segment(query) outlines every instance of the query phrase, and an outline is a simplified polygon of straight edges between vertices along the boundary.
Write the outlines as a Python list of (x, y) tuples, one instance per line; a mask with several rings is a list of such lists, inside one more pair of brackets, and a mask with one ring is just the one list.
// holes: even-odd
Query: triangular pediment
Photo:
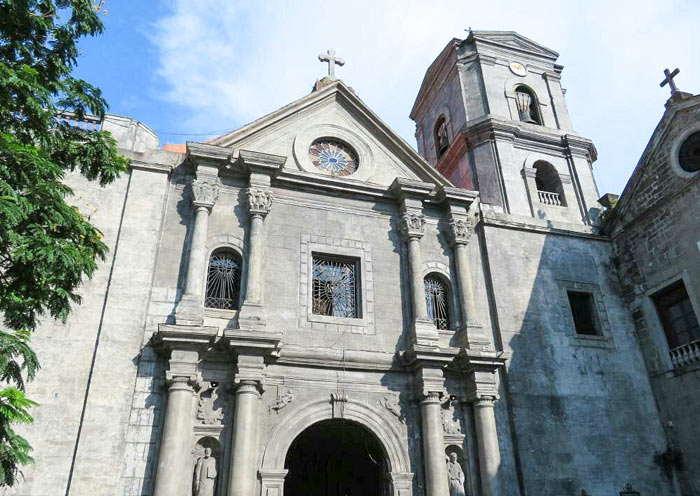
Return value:
[(472, 31), (471, 35), (476, 42), (481, 42), (499, 47), (502, 49), (513, 49), (553, 60), (557, 59), (560, 54), (518, 33), (511, 31)]
[[(692, 133), (700, 130), (700, 94), (681, 101), (671, 103), (654, 131), (631, 176), (627, 183), (613, 212), (614, 216), (608, 228), (613, 230), (622, 223), (630, 222), (668, 196), (677, 194), (693, 181), (697, 181), (699, 175), (683, 171), (678, 164), (677, 156), (680, 143)], [(663, 194), (649, 195), (643, 193), (649, 191), (651, 186)]]
[(450, 185), (449, 181), (433, 168), (410, 146), (383, 122), (346, 86), (340, 81), (331, 81), (325, 86), (298, 100), (247, 125), (210, 141), (212, 145), (231, 147), (235, 150), (248, 150), (288, 157), (283, 168), (289, 172), (298, 172), (330, 176), (313, 164), (309, 151), (311, 145), (319, 140), (333, 140), (349, 146), (356, 154), (359, 163), (356, 172), (344, 177), (331, 176), (339, 181), (364, 182), (385, 186), (390, 186), (397, 177), (443, 185)]

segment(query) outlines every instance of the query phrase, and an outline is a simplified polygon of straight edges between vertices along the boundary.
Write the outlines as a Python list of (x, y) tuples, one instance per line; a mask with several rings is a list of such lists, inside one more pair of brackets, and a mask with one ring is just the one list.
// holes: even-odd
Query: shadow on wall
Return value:
[(513, 353), (507, 365), (507, 389), (516, 461), (520, 465), (522, 482), (528, 494), (580, 494), (584, 491), (593, 496), (618, 493), (628, 481), (647, 495), (672, 495), (671, 482), (654, 461), (654, 453), (664, 445), (664, 439), (640, 354), (633, 337), (631, 319), (618, 294), (616, 274), (609, 258), (610, 247), (604, 242), (566, 236), (487, 228), (485, 234), (489, 260), (493, 304), (497, 310), (503, 347)]

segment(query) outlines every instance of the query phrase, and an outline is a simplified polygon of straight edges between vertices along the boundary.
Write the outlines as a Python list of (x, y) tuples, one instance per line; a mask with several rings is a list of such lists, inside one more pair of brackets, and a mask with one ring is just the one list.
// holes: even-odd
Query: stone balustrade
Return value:
[(102, 124), (102, 119), (96, 116), (90, 115), (85, 115), (81, 118), (78, 118), (77, 114), (70, 112), (62, 112), (57, 115), (59, 122), (65, 123), (72, 127), (83, 129), (89, 131), (100, 131)]
[(551, 192), (538, 190), (537, 192), (540, 203), (547, 205), (562, 206), (562, 202), (558, 193)]
[(700, 340), (696, 340), (670, 350), (671, 359), (674, 369), (695, 363), (700, 363)]

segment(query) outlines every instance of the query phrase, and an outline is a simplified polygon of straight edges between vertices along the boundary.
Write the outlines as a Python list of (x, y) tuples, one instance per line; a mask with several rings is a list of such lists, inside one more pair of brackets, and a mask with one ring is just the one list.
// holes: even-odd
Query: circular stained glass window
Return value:
[(678, 155), (678, 163), (682, 169), (688, 172), (696, 172), (700, 170), (700, 130), (692, 134), (681, 144)]
[(312, 163), (318, 168), (328, 174), (334, 176), (346, 176), (354, 173), (358, 167), (358, 159), (357, 155), (353, 149), (340, 141), (327, 139), (322, 139), (314, 142), (310, 147), (309, 152)]

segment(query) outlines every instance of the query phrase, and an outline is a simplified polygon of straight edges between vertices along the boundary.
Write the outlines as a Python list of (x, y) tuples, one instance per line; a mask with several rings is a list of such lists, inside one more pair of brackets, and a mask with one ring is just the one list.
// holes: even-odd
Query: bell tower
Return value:
[(515, 32), (503, 31), (470, 31), (467, 39), (452, 39), (427, 70), (410, 116), (415, 122), (419, 153), (458, 187), (478, 190), (483, 207), (501, 213), (563, 222), (590, 224), (599, 197), (592, 172), (596, 151), (591, 141), (576, 134), (572, 127), (561, 83), (563, 66), (556, 64), (557, 53)]

